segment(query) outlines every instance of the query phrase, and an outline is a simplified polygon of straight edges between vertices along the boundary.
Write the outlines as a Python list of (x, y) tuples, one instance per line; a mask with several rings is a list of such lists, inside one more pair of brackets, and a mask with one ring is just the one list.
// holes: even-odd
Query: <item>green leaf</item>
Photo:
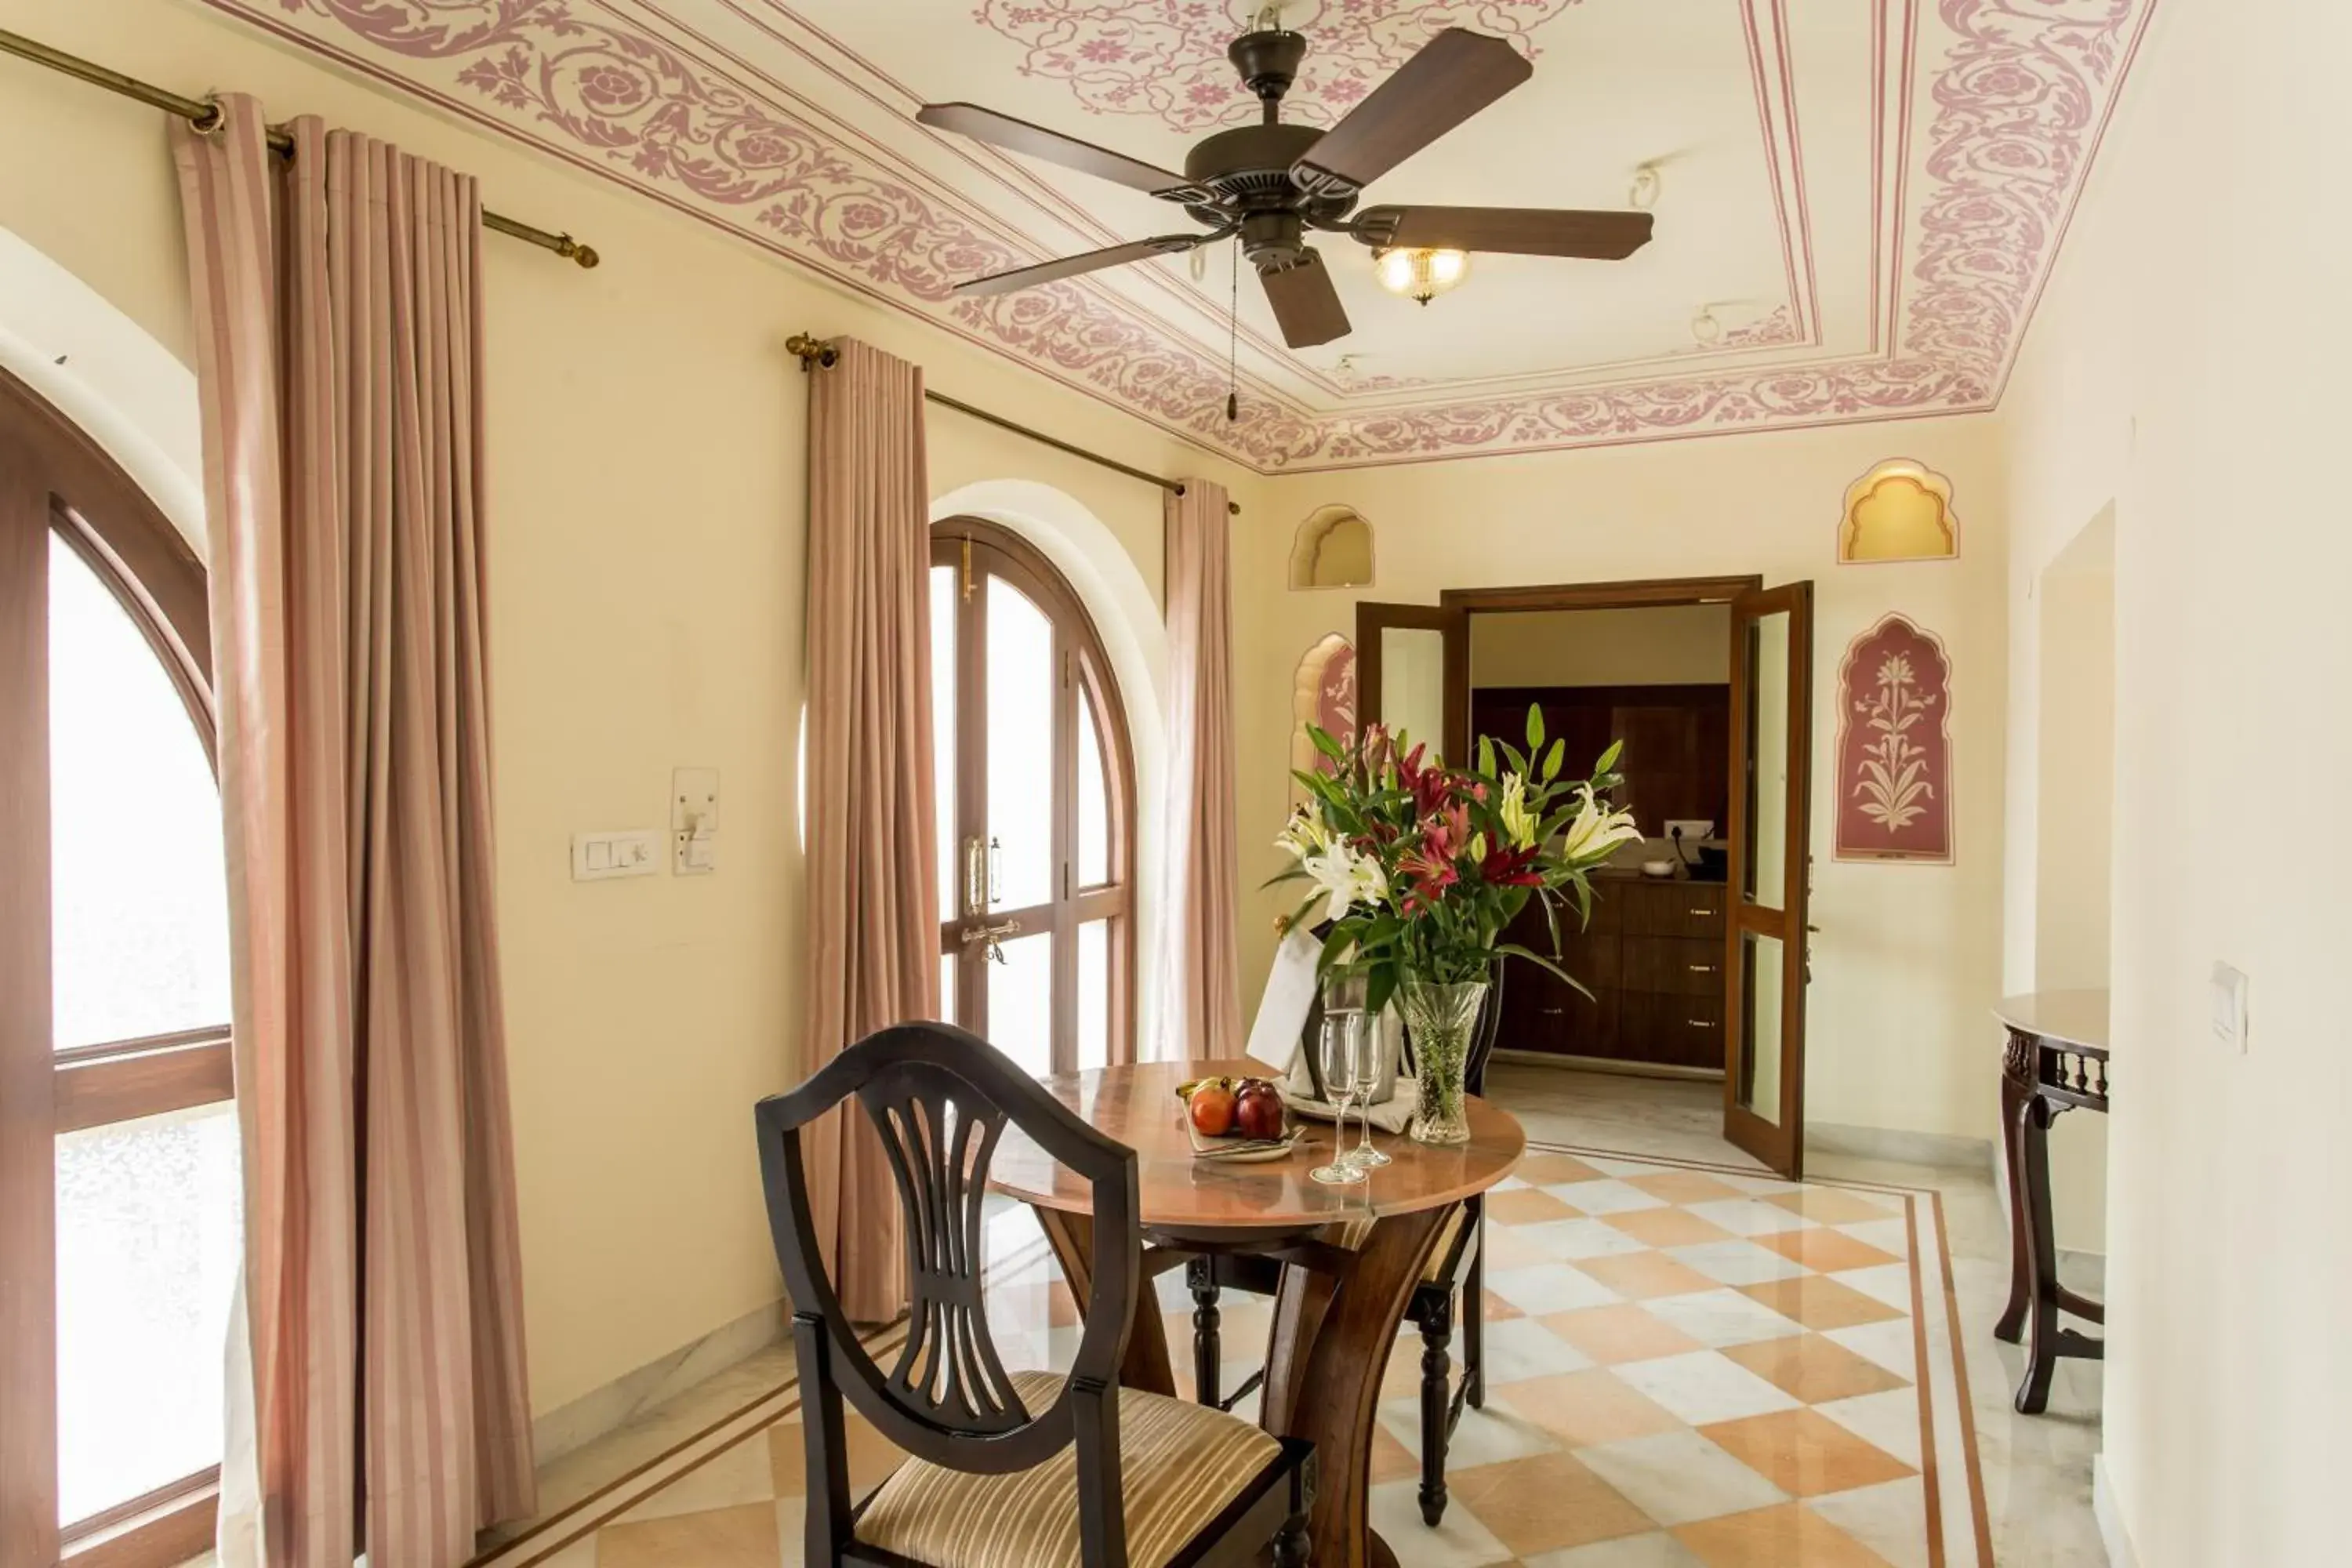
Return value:
[(1337, 739), (1318, 726), (1308, 724), (1307, 728), (1310, 741), (1318, 751), (1336, 761), (1345, 761), (1346, 750)]
[(1528, 710), (1527, 727), (1527, 742), (1530, 755), (1540, 749), (1544, 742), (1544, 728), (1540, 703), (1531, 702)]
[(1483, 775), (1490, 778), (1495, 776), (1494, 759), (1494, 747), (1492, 738), (1483, 734), (1479, 738), (1477, 751), (1477, 770)]
[(1555, 963), (1518, 944), (1506, 943), (1495, 948), (1496, 952), (1523, 958), (1537, 964), (1566, 983), (1589, 999), (1592, 997), (1591, 990)]
[(1386, 1006), (1396, 987), (1397, 978), (1393, 965), (1382, 964), (1374, 968), (1367, 979), (1366, 1007), (1368, 1014), (1376, 1018)]
[(1541, 775), (1544, 782), (1549, 783), (1559, 776), (1564, 763), (1565, 739), (1555, 739), (1545, 755)]
[(1595, 763), (1592, 771), (1595, 775), (1608, 774), (1613, 771), (1622, 751), (1623, 743), (1622, 739), (1612, 742)]

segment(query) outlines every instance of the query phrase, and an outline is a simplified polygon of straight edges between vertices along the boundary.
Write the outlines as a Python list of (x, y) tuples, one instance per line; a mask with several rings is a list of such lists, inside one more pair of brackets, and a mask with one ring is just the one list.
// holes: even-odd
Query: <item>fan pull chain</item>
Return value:
[(1237, 377), (1237, 325), (1239, 247), (1237, 244), (1231, 253), (1231, 286), (1229, 299), (1229, 390), (1225, 410), (1228, 423), (1236, 422), (1238, 417)]

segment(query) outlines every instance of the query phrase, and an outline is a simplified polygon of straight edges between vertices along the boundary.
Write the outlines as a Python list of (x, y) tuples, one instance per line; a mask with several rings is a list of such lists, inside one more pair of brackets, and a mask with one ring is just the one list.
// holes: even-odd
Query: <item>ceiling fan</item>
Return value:
[(1352, 330), (1322, 258), (1306, 240), (1309, 229), (1346, 235), (1370, 247), (1489, 251), (1612, 260), (1625, 258), (1651, 239), (1653, 220), (1649, 212), (1486, 207), (1382, 205), (1353, 210), (1363, 187), (1529, 79), (1533, 68), (1504, 40), (1455, 27), (1441, 31), (1328, 132), (1279, 121), (1279, 106), (1308, 49), (1305, 35), (1279, 27), (1245, 32), (1229, 46), (1228, 58), (1262, 104), (1262, 122), (1214, 132), (1190, 150), (1182, 176), (1038, 125), (965, 102), (925, 105), (918, 113), (919, 122), (1128, 185), (1182, 206), (1207, 232), (1160, 236), (970, 279), (956, 286), (958, 295), (1000, 294), (1159, 255), (1182, 253), (1236, 236), (1257, 272), (1287, 344), (1303, 349), (1343, 337)]

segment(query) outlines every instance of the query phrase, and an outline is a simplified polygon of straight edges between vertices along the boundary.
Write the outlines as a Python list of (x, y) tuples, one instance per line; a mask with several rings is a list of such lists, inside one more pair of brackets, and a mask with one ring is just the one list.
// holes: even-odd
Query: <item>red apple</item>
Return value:
[(1194, 1088), (1187, 1102), (1193, 1127), (1204, 1136), (1224, 1136), (1234, 1129), (1238, 1097), (1224, 1079), (1212, 1079)]
[(1238, 1089), (1236, 1110), (1237, 1131), (1244, 1137), (1255, 1139), (1277, 1139), (1283, 1134), (1285, 1117), (1284, 1103), (1278, 1089), (1265, 1079), (1244, 1079)]

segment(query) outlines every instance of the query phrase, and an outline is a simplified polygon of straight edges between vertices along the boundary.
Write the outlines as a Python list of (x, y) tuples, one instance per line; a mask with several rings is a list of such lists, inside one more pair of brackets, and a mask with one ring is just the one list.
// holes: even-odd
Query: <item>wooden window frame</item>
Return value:
[[(966, 572), (967, 555), (1029, 597), (1054, 627), (1055, 658), (1072, 701), (1056, 706), (1054, 767), (1056, 796), (1067, 805), (1055, 814), (1053, 898), (1023, 909), (991, 909), (986, 922), (1021, 921), (1023, 937), (1051, 931), (1055, 939), (1053, 1068), (1057, 1073), (1076, 1067), (1078, 928), (1107, 921), (1109, 954), (1108, 1061), (1133, 1062), (1137, 1049), (1135, 763), (1127, 715), (1105, 645), (1086, 605), (1060, 571), (1029, 542), (1003, 525), (960, 516), (933, 524), (931, 564)], [(957, 709), (956, 883), (941, 913), (940, 953), (958, 958), (954, 1013), (966, 1025), (983, 1020), (982, 964), (963, 962), (963, 931), (975, 922), (961, 898), (964, 837), (983, 831), (986, 818), (986, 596), (975, 588), (959, 603), (954, 692), (933, 692), (933, 701), (953, 700)], [(1090, 704), (1103, 756), (1108, 837), (1108, 881), (1083, 886), (1076, 882), (1077, 712), (1081, 702)]]
[[(0, 857), (34, 873), (11, 878), (16, 895), (0, 916), (0, 977), (18, 1005), (0, 1014), (0, 1272), (22, 1283), (0, 1299), (0, 1561), (96, 1568), (150, 1568), (182, 1562), (210, 1542), (216, 1510), (218, 1469), (211, 1468), (61, 1528), (57, 1519), (55, 1149), (58, 1135), (226, 1100), (235, 1093), (227, 1023), (175, 1034), (55, 1049), (50, 1019), (47, 584), (48, 538), (54, 533), (78, 553), (124, 609), (171, 679), (217, 777), (217, 751), (205, 567), (147, 493), (85, 431), (16, 377), (0, 370), (0, 637), (9, 674), (0, 675), (0, 743), (15, 768), (0, 784)], [(12, 511), (10, 495), (40, 500)]]

